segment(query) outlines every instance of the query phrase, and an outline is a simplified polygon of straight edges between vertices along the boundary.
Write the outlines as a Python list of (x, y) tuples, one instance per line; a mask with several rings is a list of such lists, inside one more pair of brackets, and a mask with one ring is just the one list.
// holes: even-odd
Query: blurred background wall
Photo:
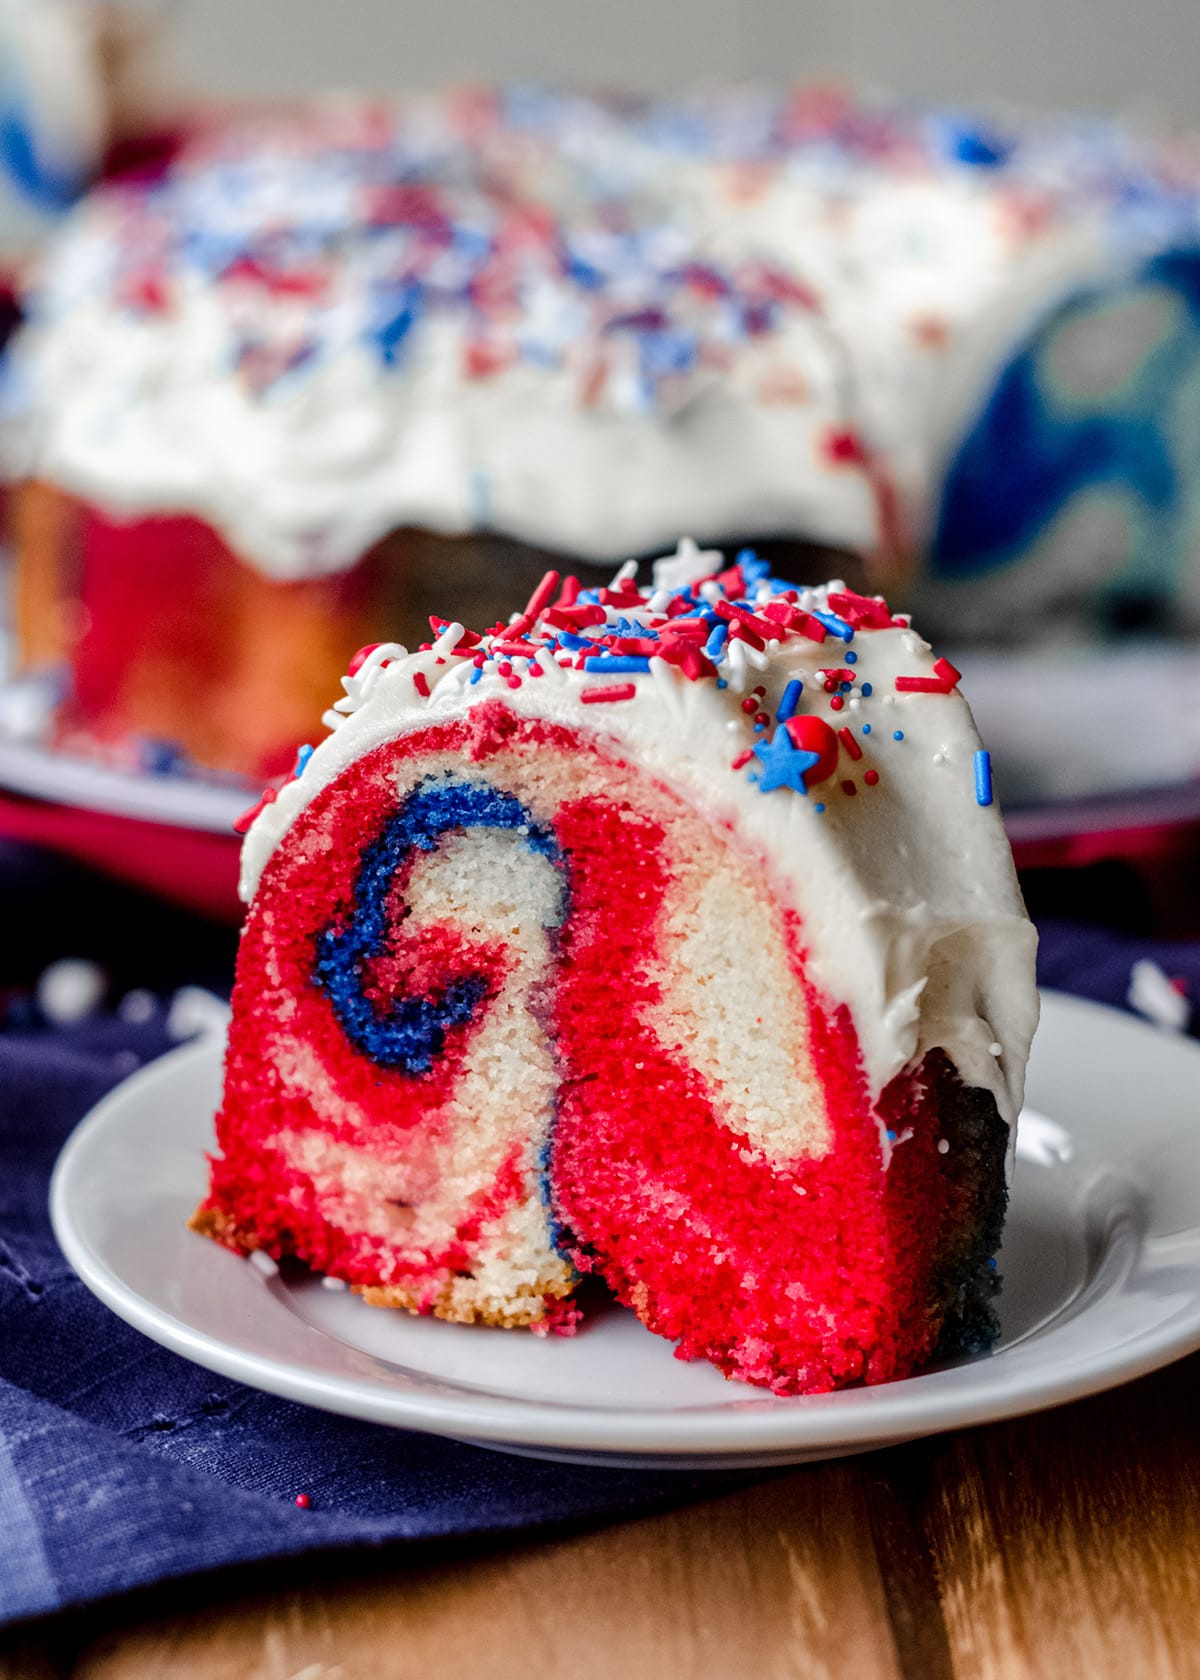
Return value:
[(784, 77), (828, 71), (855, 72), (899, 90), (952, 98), (993, 97), (1027, 104), (1156, 109), (1200, 121), (1200, 0), (603, 0), (435, 0), (176, 0), (178, 49), (193, 83), (224, 93), (293, 93), (336, 84), (377, 89), (434, 83), (461, 76), (541, 78), (656, 90), (705, 78)]

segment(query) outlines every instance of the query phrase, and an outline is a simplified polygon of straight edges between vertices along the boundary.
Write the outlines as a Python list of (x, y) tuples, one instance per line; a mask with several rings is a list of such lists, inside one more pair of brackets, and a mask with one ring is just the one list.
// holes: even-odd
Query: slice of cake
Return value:
[(626, 566), (607, 589), (584, 591), (550, 573), (523, 613), (481, 635), (442, 621), (418, 653), (387, 643), (357, 654), (322, 746), (301, 749), (295, 779), (265, 795), (246, 836), (242, 891), (251, 904), (241, 948), (211, 1190), (193, 1223), (233, 1249), (296, 1257), (378, 1303), (464, 1322), (571, 1329), (581, 1279), (594, 1274), (651, 1329), (736, 1377), (787, 1393), (904, 1376), (936, 1352), (984, 1347), (994, 1334), (995, 1259), (1006, 1198), (1005, 1168), (1035, 1016), (1034, 949), (983, 753), (954, 671), (884, 604), (839, 587), (789, 588), (748, 550), (730, 566), (684, 542), (644, 591)]

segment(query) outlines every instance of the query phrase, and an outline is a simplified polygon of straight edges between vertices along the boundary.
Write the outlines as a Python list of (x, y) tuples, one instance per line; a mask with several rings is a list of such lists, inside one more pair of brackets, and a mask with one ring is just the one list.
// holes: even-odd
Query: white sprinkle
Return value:
[(271, 1257), (261, 1250), (255, 1250), (249, 1256), (249, 1263), (262, 1275), (267, 1278), (271, 1278), (277, 1275), (279, 1269), (276, 1263)]
[(937, 1144), (937, 1152), (941, 1155), (946, 1155), (949, 1151), (950, 1146), (947, 1138), (940, 1138)]
[(1188, 998), (1177, 990), (1161, 967), (1149, 959), (1137, 959), (1131, 968), (1127, 999), (1131, 1007), (1144, 1017), (1162, 1027), (1181, 1032), (1186, 1031), (1191, 1012)]
[(321, 1278), (321, 1288), (333, 1292), (344, 1292), (349, 1287), (344, 1279), (326, 1275)]
[(173, 1040), (180, 1041), (201, 1034), (223, 1034), (227, 1026), (230, 1012), (229, 1007), (221, 998), (204, 988), (196, 986), (184, 986), (172, 996), (166, 1024), (168, 1034)]
[(449, 654), (461, 639), (464, 633), (464, 627), (461, 623), (451, 622), (434, 642), (431, 653), (434, 658), (443, 657)]
[(638, 562), (631, 558), (622, 565), (614, 576), (609, 587), (614, 590), (621, 588), (624, 584), (636, 578), (638, 567)]
[(45, 1017), (56, 1024), (65, 1025), (81, 1021), (94, 1012), (102, 1000), (106, 984), (104, 974), (96, 963), (80, 958), (65, 958), (52, 963), (43, 972), (36, 987), (36, 1001)]
[(997, 1041), (993, 1041), (988, 1047), (989, 1054), (995, 1058), (999, 1058), (1003, 1053), (1003, 1047), (1001, 1043)]
[(517, 826), (516, 831), (518, 835), (523, 837), (528, 835), (530, 831), (528, 825), (522, 824)]
[(153, 1017), (157, 1008), (157, 1002), (154, 994), (142, 987), (130, 991), (120, 1001), (117, 1012), (121, 1020), (134, 1024), (143, 1024)]

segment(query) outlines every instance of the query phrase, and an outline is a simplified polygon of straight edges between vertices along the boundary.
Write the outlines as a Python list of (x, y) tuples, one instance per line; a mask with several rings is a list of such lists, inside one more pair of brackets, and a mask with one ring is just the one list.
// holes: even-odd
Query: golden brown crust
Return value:
[(355, 1286), (355, 1292), (369, 1305), (406, 1311), (415, 1316), (426, 1313), (451, 1323), (483, 1325), (504, 1328), (528, 1327), (546, 1319), (546, 1300), (567, 1300), (573, 1292), (576, 1280), (565, 1275), (560, 1279), (549, 1280), (536, 1288), (524, 1285), (516, 1291), (517, 1297), (500, 1306), (483, 1299), (473, 1299), (449, 1280), (430, 1304), (428, 1295), (397, 1285), (375, 1286)]
[[(400, 1284), (351, 1286), (367, 1305), (409, 1312), (412, 1316), (431, 1315), (449, 1322), (506, 1328), (529, 1327), (547, 1318), (547, 1301), (568, 1300), (578, 1281), (564, 1261), (557, 1274), (535, 1285), (519, 1285), (503, 1306), (471, 1290), (470, 1280), (450, 1277), (444, 1280), (432, 1300), (427, 1290)], [(207, 1202), (200, 1204), (187, 1222), (190, 1230), (244, 1256), (262, 1248), (278, 1260), (287, 1256), (276, 1247), (265, 1248), (252, 1233), (243, 1229), (221, 1209)]]
[(240, 1254), (249, 1254), (261, 1246), (250, 1233), (243, 1230), (224, 1212), (205, 1201), (198, 1206), (187, 1222), (188, 1229)]

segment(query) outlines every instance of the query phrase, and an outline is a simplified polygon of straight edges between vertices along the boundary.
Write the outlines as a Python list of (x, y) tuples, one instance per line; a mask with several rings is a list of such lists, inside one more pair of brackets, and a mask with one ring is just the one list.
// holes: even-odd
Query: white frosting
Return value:
[[(927, 526), (944, 460), (1012, 344), (1040, 313), (1081, 281), (1196, 228), (1195, 160), (1105, 129), (1036, 123), (1012, 132), (1000, 166), (964, 162), (962, 137), (949, 119), (878, 103), (807, 114), (803, 96), (732, 95), (623, 112), (596, 101), (516, 92), (473, 103), (458, 96), (399, 107), (335, 106), (299, 125), (257, 124), (197, 138), (158, 187), (106, 186), (80, 207), (51, 250), (12, 358), (0, 444), (9, 472), (36, 473), (121, 511), (189, 510), (209, 520), (250, 564), (280, 579), (338, 571), (401, 523), (453, 533), (483, 527), (589, 558), (649, 551), (687, 527), (714, 537), (794, 533), (860, 550), (898, 549)], [(414, 319), (384, 355), (380, 320), (413, 306)], [(430, 195), (378, 217), (372, 193)], [(238, 258), (257, 264), (258, 279), (237, 276)]]
[[(431, 723), (460, 717), (481, 700), (499, 698), (516, 713), (592, 733), (718, 820), (727, 819), (764, 857), (773, 882), (804, 920), (812, 979), (827, 997), (849, 1007), (873, 1093), (936, 1045), (945, 1049), (967, 1084), (990, 1091), (1010, 1124), (1020, 1108), (1025, 1062), (1037, 1012), (1033, 965), (1036, 936), (1024, 910), (998, 808), (977, 804), (974, 764), (980, 738), (960, 693), (897, 693), (896, 676), (930, 677), (935, 666), (929, 647), (907, 628), (859, 631), (854, 638), (856, 687), (839, 713), (830, 711), (818, 670), (841, 666), (846, 646), (831, 635), (822, 645), (795, 634), (761, 652), (741, 642), (720, 666), (726, 689), (711, 678), (692, 681), (658, 658), (647, 673), (608, 679), (539, 659), (545, 674), (513, 690), (490, 662), (474, 684), (472, 657), (451, 654), (463, 631), (451, 624), (432, 650), (409, 655), (395, 646), (380, 647), (347, 682), (343, 711), (326, 714), (336, 728), (252, 825), (244, 845), (241, 890), (249, 901), (273, 852), (301, 811), (348, 766), (377, 746)], [(772, 715), (793, 676), (805, 682), (800, 707), (854, 733), (863, 757), (855, 762), (843, 750), (834, 776), (802, 794), (787, 786), (765, 793), (731, 760), (762, 736), (741, 707), (743, 687), (764, 686), (763, 709)], [(582, 702), (580, 694), (609, 680), (635, 684), (634, 699), (600, 705)], [(819, 610), (828, 602), (828, 585), (800, 597)], [(431, 691), (425, 700), (413, 685), (419, 673)], [(840, 785), (847, 777), (857, 785), (852, 797)]]

